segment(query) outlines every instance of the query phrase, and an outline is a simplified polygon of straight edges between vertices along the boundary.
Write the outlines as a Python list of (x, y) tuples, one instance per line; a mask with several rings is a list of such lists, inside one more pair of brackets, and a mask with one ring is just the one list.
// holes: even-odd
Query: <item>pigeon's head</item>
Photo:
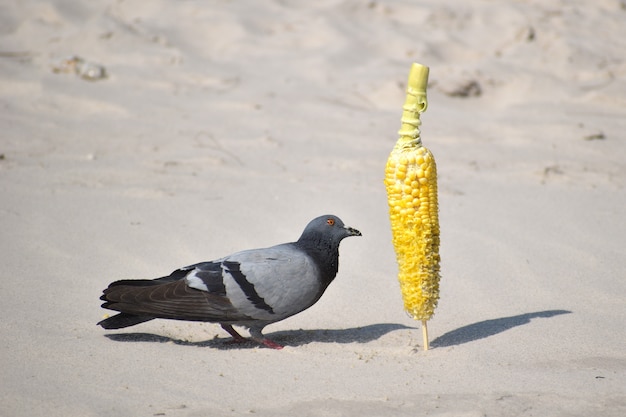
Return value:
[(298, 242), (310, 241), (324, 241), (329, 243), (333, 246), (338, 246), (342, 239), (351, 236), (362, 236), (361, 232), (351, 227), (346, 227), (341, 219), (334, 215), (324, 215), (314, 219), (308, 224)]
[(314, 260), (320, 269), (321, 274), (320, 279), (325, 289), (335, 277), (338, 271), (339, 247), (340, 242), (345, 238), (351, 236), (361, 236), (361, 232), (355, 229), (345, 226), (341, 219), (333, 215), (325, 215), (313, 219), (306, 227), (300, 238), (294, 245), (308, 253)]

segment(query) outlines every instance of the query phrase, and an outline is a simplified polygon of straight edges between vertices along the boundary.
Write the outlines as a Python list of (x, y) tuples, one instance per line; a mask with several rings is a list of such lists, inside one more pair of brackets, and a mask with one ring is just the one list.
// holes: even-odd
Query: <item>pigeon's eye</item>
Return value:
[(327, 223), (329, 226), (333, 226), (335, 224), (335, 220), (331, 218), (329, 218), (328, 220), (327, 218)]

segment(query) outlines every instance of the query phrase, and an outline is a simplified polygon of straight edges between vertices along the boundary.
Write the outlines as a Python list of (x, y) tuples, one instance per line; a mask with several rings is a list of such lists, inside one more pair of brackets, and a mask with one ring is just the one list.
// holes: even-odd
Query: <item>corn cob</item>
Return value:
[(421, 124), (420, 115), (427, 108), (426, 89), (429, 68), (418, 64), (413, 64), (409, 77), (406, 100), (403, 109), (402, 124), (399, 132), (400, 136), (387, 161), (385, 176), (385, 182), (388, 198), (393, 244), (396, 252), (399, 271), (398, 276), (405, 309), (414, 319), (422, 321), (424, 340), (424, 349), (428, 350), (428, 338), (426, 322), (434, 313), (439, 297), (440, 260), (439, 251), (440, 238), (439, 233), (436, 164), (431, 152), (422, 145), (419, 128)]

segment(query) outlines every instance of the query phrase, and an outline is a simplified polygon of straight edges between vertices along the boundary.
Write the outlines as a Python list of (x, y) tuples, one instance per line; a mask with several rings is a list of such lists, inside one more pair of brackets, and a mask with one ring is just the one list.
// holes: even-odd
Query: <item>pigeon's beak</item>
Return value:
[(346, 227), (344, 228), (346, 231), (348, 236), (362, 236), (361, 232), (358, 230), (350, 227)]

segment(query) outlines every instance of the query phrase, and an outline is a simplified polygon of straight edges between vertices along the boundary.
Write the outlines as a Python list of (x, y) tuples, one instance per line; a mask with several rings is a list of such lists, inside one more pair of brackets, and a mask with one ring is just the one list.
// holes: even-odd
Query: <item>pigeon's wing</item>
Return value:
[[(155, 280), (128, 280), (114, 282), (105, 290), (101, 299), (105, 300), (103, 307), (129, 314), (159, 318), (198, 321), (233, 322), (249, 320), (249, 318), (240, 312), (232, 304), (222, 289), (217, 283), (221, 280), (222, 268), (220, 262), (206, 262), (201, 264), (194, 265), (177, 270), (169, 277), (165, 277)], [(189, 285), (186, 277), (198, 273), (215, 283), (208, 286), (207, 290), (200, 290)]]
[(221, 260), (223, 271), (223, 285), (230, 301), (244, 315), (258, 319), (272, 321), (278, 321), (297, 313), (307, 308), (319, 299), (323, 291), (320, 281), (320, 272), (312, 258), (292, 244), (283, 244), (269, 248), (239, 252)]

